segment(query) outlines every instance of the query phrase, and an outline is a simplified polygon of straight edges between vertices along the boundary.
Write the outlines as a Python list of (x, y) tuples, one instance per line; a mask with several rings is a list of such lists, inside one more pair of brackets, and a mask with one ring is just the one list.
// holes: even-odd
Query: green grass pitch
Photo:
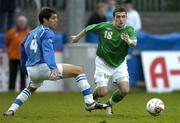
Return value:
[[(86, 112), (84, 108), (83, 100), (82, 95), (78, 92), (51, 93), (34, 93), (31, 97), (16, 113), (14, 117), (6, 117), (2, 116), (3, 112), (7, 110), (18, 93), (0, 93), (0, 123), (180, 123), (180, 92), (169, 93), (161, 94), (149, 94), (142, 92), (131, 92), (122, 102), (118, 104), (113, 107), (115, 114), (111, 116), (107, 116), (103, 110), (98, 110), (91, 112)], [(159, 98), (163, 100), (165, 104), (165, 110), (160, 116), (156, 117), (150, 116), (146, 111), (146, 105), (147, 101), (154, 97)], [(107, 97), (100, 100), (104, 103), (110, 96), (111, 92)]]

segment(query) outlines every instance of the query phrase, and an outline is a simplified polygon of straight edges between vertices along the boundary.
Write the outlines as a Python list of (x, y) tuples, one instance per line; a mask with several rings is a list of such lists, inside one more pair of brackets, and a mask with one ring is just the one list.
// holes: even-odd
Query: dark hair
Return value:
[(43, 18), (47, 19), (48, 21), (49, 19), (50, 18), (52, 14), (56, 14), (56, 11), (55, 10), (48, 7), (43, 7), (40, 12), (39, 15), (39, 20), (40, 24), (43, 24), (44, 23)]
[(120, 6), (121, 7), (116, 7), (113, 12), (113, 17), (115, 17), (115, 13), (120, 12), (125, 12), (127, 15), (127, 12), (125, 8)]

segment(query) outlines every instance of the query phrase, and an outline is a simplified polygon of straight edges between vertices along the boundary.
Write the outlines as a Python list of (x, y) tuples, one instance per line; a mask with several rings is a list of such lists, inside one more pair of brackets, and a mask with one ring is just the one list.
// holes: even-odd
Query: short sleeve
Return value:
[(93, 24), (86, 27), (84, 30), (86, 33), (91, 32), (97, 32), (98, 33), (101, 29), (103, 27), (103, 23), (105, 22), (103, 22), (98, 24)]

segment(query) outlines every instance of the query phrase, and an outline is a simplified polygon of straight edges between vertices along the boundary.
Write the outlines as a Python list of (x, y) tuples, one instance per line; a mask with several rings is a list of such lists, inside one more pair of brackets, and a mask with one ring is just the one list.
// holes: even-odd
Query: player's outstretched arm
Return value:
[(82, 37), (86, 35), (84, 34), (86, 34), (84, 30), (83, 29), (80, 33), (74, 36), (71, 36), (72, 40), (72, 43), (76, 43), (79, 42)]
[(131, 47), (135, 47), (137, 43), (137, 41), (135, 40), (130, 39), (128, 34), (127, 33), (123, 33), (121, 36), (122, 39)]

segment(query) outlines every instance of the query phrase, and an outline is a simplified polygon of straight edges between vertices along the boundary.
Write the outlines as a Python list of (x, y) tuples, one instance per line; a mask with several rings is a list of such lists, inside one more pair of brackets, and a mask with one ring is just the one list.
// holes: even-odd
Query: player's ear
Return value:
[(115, 16), (113, 16), (113, 20), (115, 20)]
[(48, 20), (45, 18), (43, 18), (43, 23), (47, 23)]

